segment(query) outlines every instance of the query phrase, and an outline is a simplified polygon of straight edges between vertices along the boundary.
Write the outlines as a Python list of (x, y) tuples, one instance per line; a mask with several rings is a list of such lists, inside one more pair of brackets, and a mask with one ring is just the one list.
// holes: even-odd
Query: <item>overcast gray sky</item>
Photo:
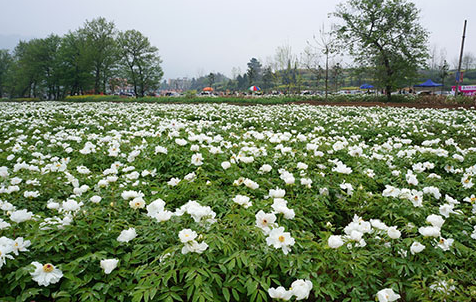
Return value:
[[(342, 0), (155, 0), (25, 0), (2, 0), (0, 19), (0, 48), (13, 48), (19, 39), (42, 38), (52, 33), (62, 35), (83, 25), (84, 21), (102, 16), (110, 21), (114, 21), (119, 30), (136, 29), (148, 36), (152, 44), (158, 47), (163, 63), (165, 78), (194, 77), (212, 72), (220, 72), (230, 76), (233, 67), (240, 67), (243, 73), (246, 69), (246, 64), (253, 56), (265, 62), (267, 57), (273, 56), (277, 47), (286, 44), (291, 45), (295, 54), (301, 53), (306, 45), (322, 24), (329, 25), (333, 22), (328, 16)], [(476, 53), (476, 0), (413, 0), (421, 11), (421, 23), (431, 33), (430, 44), (446, 50), (448, 62), (452, 64), (459, 53), (464, 19), (468, 19), (468, 24), (465, 51)]]

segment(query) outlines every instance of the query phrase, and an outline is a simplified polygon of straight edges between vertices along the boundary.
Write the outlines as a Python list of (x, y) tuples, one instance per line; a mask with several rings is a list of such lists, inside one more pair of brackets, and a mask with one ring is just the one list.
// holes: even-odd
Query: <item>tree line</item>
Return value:
[[(307, 42), (307, 46), (300, 55), (293, 54), (290, 45), (284, 45), (277, 48), (275, 55), (267, 58), (264, 63), (253, 57), (247, 64), (247, 69), (244, 73), (238, 68), (232, 68), (232, 79), (224, 78), (222, 82), (206, 82), (211, 75), (201, 77), (191, 82), (211, 85), (222, 90), (243, 90), (253, 85), (259, 86), (264, 90), (276, 90), (292, 92), (298, 92), (304, 89), (322, 90), (326, 93), (338, 91), (341, 86), (359, 86), (364, 83), (369, 82), (390, 97), (391, 92), (419, 83), (429, 78), (442, 83), (447, 88), (454, 84), (454, 72), (452, 73), (444, 51), (439, 52), (434, 48), (429, 52), (428, 37), (430, 33), (419, 24), (419, 11), (411, 1), (403, 0), (347, 0), (336, 7), (335, 13), (330, 14), (337, 20), (328, 30), (323, 26), (319, 29), (319, 33)], [(476, 81), (475, 56), (467, 52), (463, 57), (463, 67), (466, 71), (463, 84)], [(346, 54), (354, 60), (351, 64), (344, 63), (342, 59)], [(199, 85), (192, 85), (193, 89), (199, 88)], [(457, 61), (451, 63), (457, 66)]]
[(149, 39), (137, 30), (118, 31), (113, 22), (108, 21), (104, 18), (98, 18), (90, 21), (86, 21), (82, 27), (61, 37), (53, 34), (43, 39), (33, 39), (29, 41), (20, 41), (12, 53), (6, 50), (0, 50), (0, 96), (19, 97), (30, 97), (46, 99), (61, 99), (69, 95), (114, 93), (118, 87), (129, 86), (136, 97), (142, 97), (158, 88), (163, 72), (160, 65), (161, 61), (157, 47), (151, 45)]

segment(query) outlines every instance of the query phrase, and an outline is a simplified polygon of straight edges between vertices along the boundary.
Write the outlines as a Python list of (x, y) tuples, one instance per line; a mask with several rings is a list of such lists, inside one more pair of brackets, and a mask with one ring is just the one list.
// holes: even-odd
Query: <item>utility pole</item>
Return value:
[(455, 95), (455, 97), (458, 96), (459, 88), (459, 82), (460, 78), (462, 61), (464, 45), (465, 37), (466, 30), (467, 20), (465, 20), (464, 25), (462, 40), (461, 48), (460, 53), (458, 68), (456, 76)]

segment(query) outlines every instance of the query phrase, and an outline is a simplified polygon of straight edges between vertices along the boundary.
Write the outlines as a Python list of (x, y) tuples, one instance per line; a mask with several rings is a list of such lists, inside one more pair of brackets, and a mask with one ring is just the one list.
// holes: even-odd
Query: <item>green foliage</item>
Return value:
[(0, 98), (2, 98), (4, 94), (4, 90), (6, 87), (7, 78), (7, 74), (13, 62), (13, 59), (11, 55), (8, 50), (2, 49), (0, 49)]
[(117, 62), (119, 59), (119, 50), (116, 42), (117, 32), (114, 22), (108, 22), (103, 16), (90, 21), (86, 21), (83, 28), (78, 30), (78, 34), (85, 43), (84, 55), (91, 64), (92, 72), (92, 76), (94, 80), (94, 94), (106, 93), (106, 87), (112, 76), (117, 75), (113, 73), (117, 68)]
[(128, 31), (118, 34), (114, 22), (109, 22), (104, 18), (98, 18), (90, 21), (86, 21), (84, 26), (61, 37), (55, 35), (51, 35), (43, 39), (33, 39), (29, 41), (20, 41), (12, 55), (2, 50), (0, 54), (0, 97), (6, 95), (11, 98), (17, 98), (64, 99), (67, 95), (103, 94), (114, 89), (127, 79), (136, 89), (136, 95), (144, 96), (158, 88), (163, 74), (160, 65), (161, 61), (156, 47), (151, 46), (147, 38), (137, 31)]
[[(474, 111), (449, 111), (384, 108), (277, 106), (174, 105), (89, 103), (85, 104), (43, 102), (30, 104), (1, 104), (0, 135), (6, 139), (0, 143), (0, 166), (9, 167), (10, 174), (0, 179), (2, 190), (10, 185), (14, 177), (22, 178), (21, 191), (1, 194), (2, 200), (35, 213), (35, 218), (21, 223), (12, 222), (7, 211), (0, 211), (0, 218), (11, 223), (11, 227), (0, 229), (0, 237), (22, 237), (33, 242), (28, 250), (8, 259), (0, 269), (0, 298), (4, 301), (270, 301), (268, 288), (282, 286), (288, 288), (295, 279), (308, 279), (314, 284), (308, 301), (372, 301), (381, 288), (392, 288), (402, 296), (402, 301), (471, 301), (476, 291), (475, 267), (467, 264), (476, 262), (476, 242), (470, 235), (476, 222), (472, 213), (473, 204), (462, 200), (474, 192), (461, 186), (461, 174), (447, 172), (445, 166), (451, 165), (458, 169), (466, 169), (476, 164), (473, 138), (468, 135), (474, 130)], [(414, 163), (432, 162), (435, 168), (418, 173), (420, 184), (411, 187), (419, 191), (430, 185), (460, 201), (454, 213), (447, 217), (441, 231), (443, 237), (456, 240), (448, 252), (438, 248), (436, 238), (422, 237), (418, 231), (428, 215), (437, 213), (443, 201), (425, 193), (424, 207), (413, 207), (410, 200), (385, 196), (381, 193), (389, 184), (399, 188), (409, 187), (404, 174)], [(266, 244), (266, 235), (256, 226), (257, 210), (272, 211), (269, 190), (277, 187), (286, 189), (285, 198), (297, 216), (289, 220), (279, 214), (276, 222), (290, 232), (296, 242), (288, 254)], [(147, 205), (159, 197), (166, 201), (166, 210), (173, 211), (193, 199), (216, 212), (216, 223), (198, 223), (188, 214), (176, 215), (167, 221), (159, 222), (148, 216), (146, 209), (133, 209), (121, 195), (126, 190), (142, 191)], [(351, 242), (337, 249), (331, 249), (326, 242), (331, 234), (342, 234), (356, 214), (364, 220), (380, 219), (389, 226), (395, 226), (403, 233), (400, 239), (390, 239), (386, 233), (377, 230), (365, 235), (366, 246), (360, 247)], [(63, 276), (58, 283), (40, 287), (31, 277), (32, 261), (53, 264), (63, 271)], [(83, 203), (80, 210), (72, 213), (72, 223), (60, 226), (44, 225), (45, 218), (64, 217), (64, 212), (46, 207), (52, 201), (60, 203), (71, 198)], [(196, 231), (209, 246), (203, 253), (181, 254), (182, 244), (176, 235), (185, 227)], [(121, 131), (120, 155), (110, 157), (108, 144), (117, 131)], [(343, 160), (354, 171), (349, 175), (331, 171), (333, 159)], [(69, 159), (66, 171), (54, 171), (47, 167), (53, 157)], [(100, 187), (99, 181), (107, 177), (105, 171), (118, 162), (118, 179)], [(205, 160), (201, 166), (191, 165), (191, 144), (196, 144)], [(128, 243), (116, 240), (121, 231), (134, 227), (138, 236)], [(119, 259), (118, 267), (106, 275), (99, 261), (111, 258)], [(251, 197), (253, 206), (244, 208), (231, 201), (238, 193)], [(260, 185), (256, 190), (232, 184), (241, 177), (252, 179)], [(464, 162), (428, 151), (437, 148), (464, 155)], [(23, 169), (13, 171), (17, 158), (39, 167), (39, 171)], [(285, 169), (297, 177), (295, 184), (284, 185), (279, 169)], [(288, 154), (277, 148), (279, 144), (256, 134), (266, 134), (281, 138), (280, 144), (291, 149)], [(132, 166), (142, 176), (132, 181), (121, 169)], [(415, 240), (427, 246), (421, 253), (411, 254), (409, 248)], [(86, 154), (79, 152), (89, 140), (96, 145), (96, 153)], [(81, 194), (74, 193), (73, 178), (90, 188)], [(364, 146), (363, 156), (351, 156), (350, 146)], [(312, 140), (323, 154), (314, 156), (307, 145)], [(167, 102), (177, 98), (143, 98), (142, 102)], [(437, 146), (423, 148), (424, 142), (437, 138), (442, 140)], [(39, 190), (38, 198), (24, 197), (24, 190)], [(273, 168), (267, 175), (258, 171), (263, 164), (271, 164)], [(312, 179), (312, 188), (299, 184), (299, 177)], [(176, 187), (166, 184), (173, 176), (183, 179)], [(348, 194), (341, 186), (344, 182), (353, 185), (353, 194)], [(113, 100), (113, 96), (93, 96), (83, 101), (106, 99)], [(346, 140), (350, 145), (341, 150), (332, 145)], [(241, 156), (253, 156), (254, 161), (247, 163), (237, 160)], [(225, 171), (220, 164), (233, 159), (235, 163)], [(413, 156), (399, 156), (400, 151), (417, 150)], [(188, 138), (188, 145), (179, 146), (175, 138)], [(447, 290), (434, 290), (441, 281), (446, 281)], [(99, 204), (89, 201), (94, 194), (103, 197)], [(130, 160), (127, 154), (140, 149), (140, 155)], [(309, 166), (304, 172), (296, 167), (299, 161)], [(157, 146), (167, 147), (167, 154), (155, 152)], [(87, 166), (89, 174), (79, 174), (79, 166)], [(195, 173), (193, 181), (184, 180), (184, 174)], [(40, 186), (26, 184), (31, 179), (39, 180)], [(221, 147), (223, 152), (211, 152), (210, 146)], [(373, 178), (366, 174), (367, 168), (376, 172)], [(22, 141), (22, 149), (14, 152), (16, 144)], [(397, 144), (405, 136), (411, 143)], [(320, 193), (321, 188), (328, 188), (328, 194)], [(433, 173), (440, 175), (441, 179), (429, 177)], [(455, 145), (445, 143), (450, 137)], [(197, 103), (204, 98), (188, 100)], [(155, 174), (141, 174), (145, 170)]]
[(263, 75), (262, 74), (262, 66), (260, 62), (255, 58), (252, 58), (247, 64), (248, 67), (247, 72), (249, 84), (250, 86), (254, 85), (256, 86), (260, 86), (261, 80)]
[(160, 66), (161, 60), (158, 54), (158, 49), (150, 44), (149, 39), (136, 30), (129, 30), (124, 32), (119, 33), (118, 42), (120, 49), (123, 71), (129, 83), (133, 86), (136, 97), (142, 97), (146, 96), (147, 92), (157, 89), (163, 74), (163, 72)]

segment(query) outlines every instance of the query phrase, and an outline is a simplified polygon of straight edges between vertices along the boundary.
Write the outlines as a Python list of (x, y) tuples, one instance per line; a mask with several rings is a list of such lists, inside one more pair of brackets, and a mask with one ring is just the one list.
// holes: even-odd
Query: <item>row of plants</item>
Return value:
[[(218, 103), (241, 104), (263, 104), (272, 105), (303, 102), (330, 103), (388, 103), (387, 97), (382, 95), (330, 95), (326, 98), (323, 96), (298, 96), (294, 95), (284, 96), (249, 96), (245, 97), (229, 96), (204, 97), (190, 96), (191, 95), (176, 97), (154, 97), (132, 98), (114, 95), (79, 95), (77, 96), (69, 96), (62, 101), (73, 102), (132, 102), (155, 103)], [(475, 97), (462, 96), (458, 97), (434, 96), (393, 95), (391, 103), (405, 103), (435, 105), (462, 105), (471, 106), (476, 104)], [(5, 102), (14, 101), (20, 102), (31, 101), (42, 101), (41, 99), (35, 98), (17, 98), (15, 99), (1, 99)]]

